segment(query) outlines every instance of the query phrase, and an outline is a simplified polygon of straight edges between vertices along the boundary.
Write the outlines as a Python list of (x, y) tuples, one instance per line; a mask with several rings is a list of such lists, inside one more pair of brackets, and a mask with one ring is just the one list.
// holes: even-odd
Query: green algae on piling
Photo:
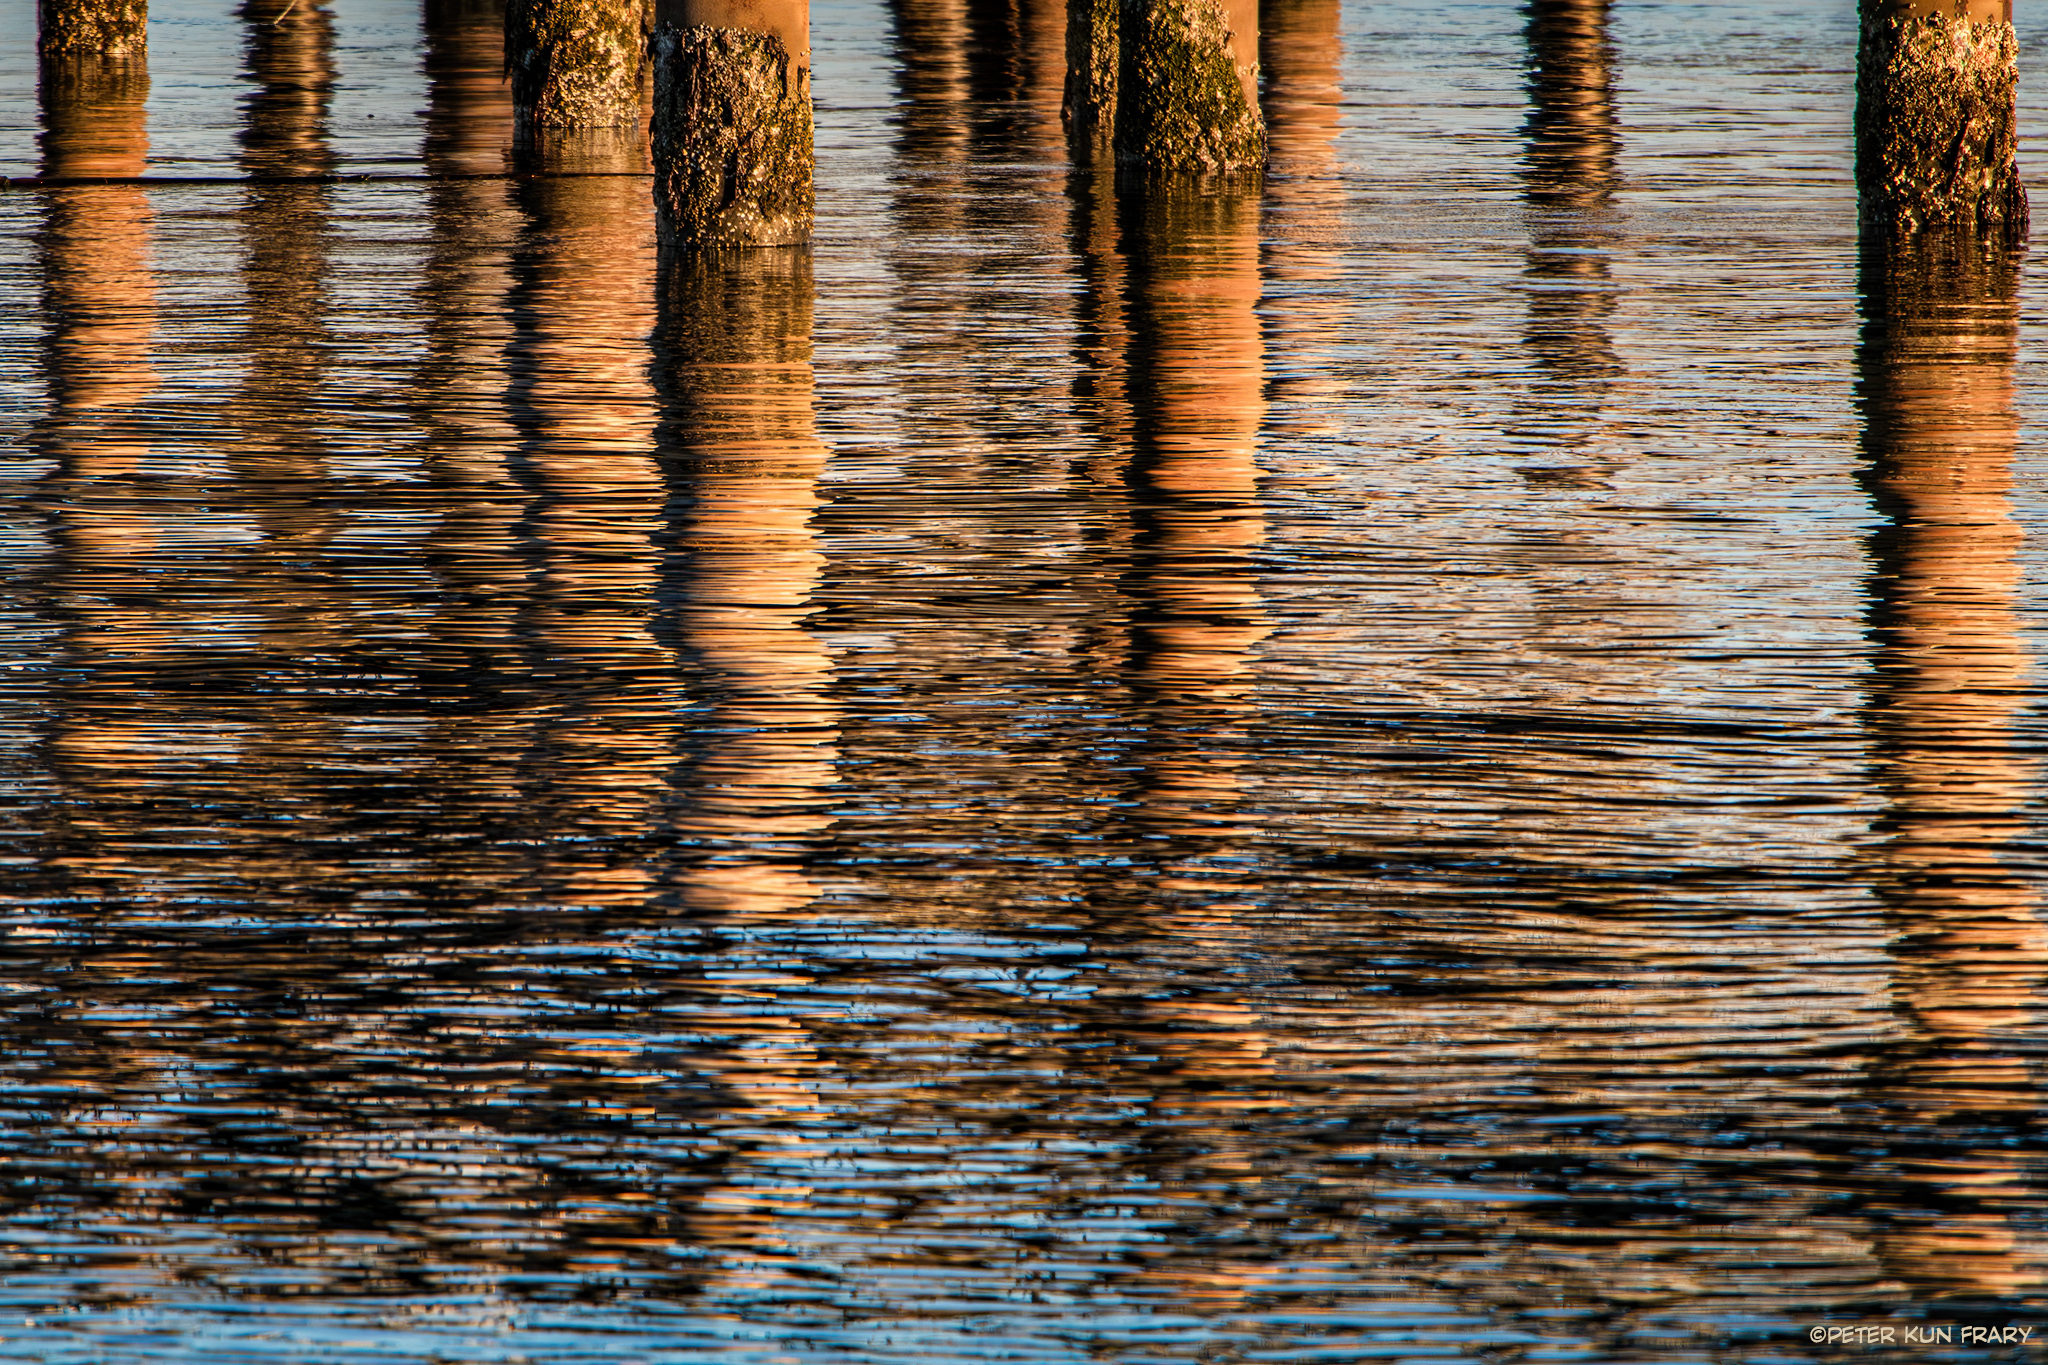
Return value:
[(1256, 98), (1256, 8), (1232, 25), (1220, 0), (1120, 0), (1120, 53), (1114, 141), (1118, 165), (1161, 171), (1237, 171), (1263, 168), (1266, 151), (1265, 128)]

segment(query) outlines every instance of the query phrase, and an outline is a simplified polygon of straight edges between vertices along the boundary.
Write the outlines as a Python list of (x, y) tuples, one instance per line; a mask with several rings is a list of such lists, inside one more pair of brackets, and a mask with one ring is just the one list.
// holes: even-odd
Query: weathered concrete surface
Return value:
[(127, 54), (147, 51), (147, 0), (38, 0), (38, 47), (46, 55), (68, 53)]
[(655, 91), (652, 136), (658, 230), (663, 244), (690, 246), (783, 246), (809, 241), (814, 217), (814, 136), (807, 43), (798, 53), (778, 35), (735, 28), (663, 23), (654, 35)]
[(1114, 144), (1118, 165), (1157, 171), (1223, 172), (1262, 169), (1266, 155), (1265, 131), (1257, 97), (1257, 0), (1120, 0), (1119, 74), (1116, 101)]
[(2027, 199), (2016, 169), (2016, 40), (2007, 0), (1952, 0), (1935, 4), (1863, 0), (1856, 120), (1858, 177), (1862, 217), (1871, 226), (1908, 231), (1935, 224), (1966, 223), (2023, 234), (2027, 220)]
[(1062, 117), (1078, 148), (1089, 152), (1107, 143), (1115, 125), (1119, 53), (1119, 17), (1122, 0), (1067, 0), (1066, 67)]
[(517, 120), (527, 127), (577, 129), (637, 124), (640, 114), (639, 90), (651, 12), (649, 0), (508, 0), (505, 21), (505, 57)]

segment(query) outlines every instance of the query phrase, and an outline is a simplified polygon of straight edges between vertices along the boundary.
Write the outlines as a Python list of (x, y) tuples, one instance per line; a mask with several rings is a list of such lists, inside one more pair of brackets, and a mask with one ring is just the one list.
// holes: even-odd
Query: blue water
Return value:
[[(1040, 3), (821, 4), (815, 11), (819, 213), (814, 247), (700, 260), (657, 253), (641, 133), (515, 148), (491, 8), (351, 0), (284, 13), (158, 0), (146, 76), (87, 109), (38, 94), (30, 6), (0, 12), (0, 175), (89, 171), (121, 182), (0, 190), (0, 1357), (44, 1362), (1781, 1361), (1833, 1358), (1815, 1323), (2048, 1324), (2042, 917), (2043, 308), (2037, 259), (1935, 240), (1895, 258), (1858, 244), (1850, 154), (1855, 15), (1746, 5), (1274, 6), (1264, 22), (1273, 168), (1263, 187), (1136, 193), (1070, 161), (1058, 120), (1063, 13)], [(2022, 63), (2022, 169), (2043, 139), (2043, 87)]]

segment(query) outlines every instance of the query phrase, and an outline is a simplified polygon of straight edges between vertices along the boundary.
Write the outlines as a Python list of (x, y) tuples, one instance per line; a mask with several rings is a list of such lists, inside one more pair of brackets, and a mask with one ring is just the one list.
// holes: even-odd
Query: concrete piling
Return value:
[(1062, 116), (1080, 157), (1085, 157), (1108, 145), (1115, 124), (1121, 0), (1069, 0), (1066, 36), (1066, 70)]
[(1856, 119), (1857, 171), (1863, 220), (1871, 226), (1908, 231), (1935, 224), (1970, 223), (2023, 236), (2027, 220), (2027, 199), (2016, 169), (2016, 39), (2009, 0), (1862, 0)]
[(523, 129), (594, 129), (638, 124), (640, 116), (640, 81), (645, 59), (649, 0), (509, 0), (505, 13), (505, 62), (518, 122)]
[(651, 142), (656, 175), (655, 194), (660, 241), (669, 246), (783, 246), (808, 242), (814, 217), (814, 139), (811, 97), (808, 0), (662, 0), (652, 44), (655, 90)]
[(1233, 172), (1262, 169), (1266, 155), (1265, 131), (1258, 98), (1258, 0), (1119, 0), (1118, 80), (1115, 95), (1113, 145), (1118, 166), (1149, 171), (1182, 172)]
[(38, 49), (45, 57), (60, 54), (140, 54), (147, 50), (147, 0), (38, 0)]

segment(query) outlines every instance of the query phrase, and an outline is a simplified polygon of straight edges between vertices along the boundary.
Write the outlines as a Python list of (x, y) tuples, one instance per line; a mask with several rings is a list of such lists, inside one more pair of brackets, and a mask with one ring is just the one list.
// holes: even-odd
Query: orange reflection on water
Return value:
[[(1133, 930), (1155, 938), (1157, 959), (1199, 976), (1247, 946), (1243, 916), (1260, 894), (1259, 878), (1222, 872), (1246, 835), (1242, 770), (1259, 647), (1269, 630), (1254, 557), (1266, 538), (1256, 451), (1265, 409), (1257, 186), (1164, 178), (1127, 191), (1119, 206), (1128, 283), (1130, 458), (1124, 479), (1132, 520), (1122, 594), (1129, 620), (1124, 680), (1147, 726), (1132, 780), (1130, 826), (1160, 870), (1125, 912)], [(1130, 1004), (1127, 1028), (1145, 1037), (1158, 1074), (1171, 1077), (1154, 1120), (1183, 1134), (1146, 1174), (1178, 1198), (1195, 1199), (1256, 1175), (1255, 1143), (1247, 1140), (1255, 1117), (1285, 1103), (1271, 1085), (1275, 1048), (1250, 990), (1242, 984), (1205, 993), (1156, 992)], [(1224, 1309), (1254, 1290), (1271, 1269), (1229, 1258), (1177, 1259), (1154, 1270), (1166, 1292), (1188, 1303)]]
[(1341, 429), (1335, 414), (1348, 386), (1335, 355), (1347, 342), (1353, 301), (1345, 276), (1349, 264), (1340, 243), (1347, 191), (1334, 150), (1343, 115), (1341, 7), (1336, 0), (1270, 0), (1260, 11), (1261, 73), (1270, 158), (1266, 188), (1266, 273), (1274, 288), (1266, 304), (1270, 342), (1269, 389), (1274, 405), (1268, 423), (1275, 433), (1315, 438)]
[[(663, 254), (652, 374), (662, 400), (661, 453), (672, 501), (668, 634), (688, 670), (695, 709), (690, 747), (671, 774), (674, 834), (697, 855), (674, 870), (666, 897), (691, 919), (761, 929), (807, 914), (820, 893), (805, 869), (806, 854), (831, 825), (839, 739), (831, 653), (809, 626), (825, 561), (813, 525), (828, 448), (817, 438), (812, 360), (813, 276), (809, 250)], [(692, 1242), (712, 1253), (712, 1273), (729, 1294), (791, 1283), (792, 1236), (812, 1192), (775, 1170), (806, 1155), (803, 1126), (820, 1118), (821, 1061), (807, 1022), (768, 1003), (809, 978), (765, 969), (722, 976), (719, 1003), (701, 1013), (706, 1029), (727, 1041), (692, 1061), (700, 1083), (715, 1093), (736, 1145), (723, 1174), (682, 1216)]]
[[(1562, 445), (1580, 446), (1596, 434), (1606, 388), (1624, 370), (1607, 327), (1620, 295), (1610, 282), (1610, 258), (1621, 237), (1610, 218), (1619, 169), (1620, 136), (1614, 98), (1614, 50), (1608, 36), (1608, 0), (1532, 0), (1526, 7), (1529, 112), (1524, 131), (1523, 186), (1532, 225), (1524, 275), (1529, 298), (1525, 337), (1540, 390), (1533, 420), (1564, 426), (1556, 435)], [(1562, 468), (1548, 473), (1553, 478), (1580, 472)]]
[(2014, 863), (2014, 848), (2032, 835), (2027, 809), (2039, 775), (2023, 732), (2033, 660), (2020, 635), (2021, 531), (2012, 514), (2012, 463), (2020, 439), (2013, 384), (2019, 322), (2017, 261), (1999, 244), (1964, 234), (1926, 233), (1905, 241), (1866, 241), (1863, 265), (1864, 337), (1859, 357), (1866, 487), (1887, 523), (1874, 534), (1870, 621), (1877, 650), (1865, 714), (1885, 806), (1879, 890), (1894, 927), (1894, 999), (1907, 1036), (1876, 1069), (1893, 1119), (1912, 1128), (1961, 1123), (1984, 1127), (1984, 1150), (1923, 1163), (1900, 1156), (1889, 1200), (1880, 1197), (1880, 1251), (1889, 1271), (1938, 1295), (2037, 1293), (2048, 1269), (2048, 1246), (2020, 1234), (2014, 1215), (2039, 1202), (1996, 1133), (2031, 1126), (2038, 1112), (2038, 1083), (2025, 1059), (2045, 1020), (2038, 988), (2048, 950), (2037, 881)]
[[(55, 477), (67, 487), (58, 514), (68, 549), (120, 552), (142, 549), (155, 541), (146, 520), (123, 507), (123, 491), (150, 447), (137, 427), (138, 407), (159, 387), (160, 377), (152, 359), (157, 313), (151, 250), (153, 210), (145, 190), (132, 184), (50, 189), (42, 238), (44, 308), (51, 325), (45, 342), (45, 366), (51, 400), (39, 442), (59, 462)], [(42, 69), (43, 173), (50, 177), (136, 177), (145, 169), (149, 147), (145, 108), (150, 83), (144, 58), (73, 57), (45, 62)]]
[(1216, 706), (1240, 695), (1250, 683), (1251, 650), (1267, 633), (1251, 555), (1264, 542), (1265, 522), (1258, 500), (1257, 438), (1264, 411), (1263, 341), (1259, 319), (1258, 198), (1251, 188), (1160, 185), (1124, 200), (1123, 247), (1131, 277), (1129, 323), (1133, 344), (1127, 364), (1133, 417), (1133, 450), (1127, 476), (1135, 531), (1127, 590), (1133, 609), (1130, 679), (1140, 694), (1164, 701)]
[[(645, 339), (654, 326), (653, 216), (644, 181), (627, 176), (543, 177), (517, 183), (512, 198), (524, 217), (513, 252), (507, 310), (513, 324), (506, 400), (520, 437), (510, 463), (527, 499), (518, 533), (526, 546), (532, 598), (521, 625), (543, 649), (541, 667), (559, 701), (547, 714), (539, 741), (558, 771), (541, 800), (557, 820), (622, 846), (612, 855), (560, 863), (549, 872), (550, 881), (577, 900), (639, 902), (652, 882), (648, 864), (629, 853), (657, 817), (664, 772), (671, 766), (678, 723), (665, 696), (676, 658), (656, 636), (657, 592), (662, 572), (659, 539), (667, 494), (653, 449), (657, 410), (646, 368)], [(637, 155), (637, 144), (614, 137), (622, 158)]]
[[(49, 189), (41, 239), (45, 336), (42, 363), (51, 401), (34, 443), (52, 464), (41, 497), (55, 555), (50, 577), (68, 620), (58, 651), (73, 658), (119, 657), (153, 613), (149, 604), (131, 602), (136, 574), (161, 539), (161, 531), (137, 481), (151, 450), (143, 409), (161, 381), (152, 357), (158, 312), (152, 254), (153, 210), (145, 190), (133, 184)], [(140, 55), (121, 58), (73, 57), (44, 63), (41, 88), (45, 175), (133, 177), (145, 170), (148, 148), (145, 108), (150, 79)], [(131, 783), (159, 766), (161, 735), (151, 723), (60, 713), (51, 720), (49, 750), (67, 788), (80, 795)], [(124, 859), (102, 843), (115, 829), (81, 801), (61, 824), (79, 840), (60, 862), (76, 875), (119, 877)]]
[(514, 135), (514, 119), (509, 82), (504, 74), (504, 0), (427, 0), (423, 8), (424, 66), (429, 84), (429, 105), (423, 117), (423, 153), (429, 167), (439, 175), (495, 175), (504, 172)]
[[(679, 562), (673, 621), (677, 646), (698, 673), (711, 708), (684, 791), (678, 828), (715, 844), (744, 844), (755, 853), (715, 857), (689, 874), (688, 901), (729, 913), (772, 914), (801, 907), (816, 894), (793, 860), (805, 839), (827, 827), (836, 760), (831, 654), (807, 625), (824, 563), (812, 526), (827, 449), (816, 435), (811, 357), (812, 273), (807, 250), (770, 250), (731, 254), (680, 255), (663, 261), (655, 366), (664, 401), (664, 454), (678, 509), (673, 546)], [(784, 858), (757, 856), (764, 849), (781, 848)]]
[(311, 176), (331, 172), (336, 162), (325, 121), (338, 72), (333, 52), (334, 28), (332, 13), (310, 0), (247, 0), (238, 13), (244, 23), (245, 75), (254, 87), (243, 96), (242, 165), (251, 176)]

